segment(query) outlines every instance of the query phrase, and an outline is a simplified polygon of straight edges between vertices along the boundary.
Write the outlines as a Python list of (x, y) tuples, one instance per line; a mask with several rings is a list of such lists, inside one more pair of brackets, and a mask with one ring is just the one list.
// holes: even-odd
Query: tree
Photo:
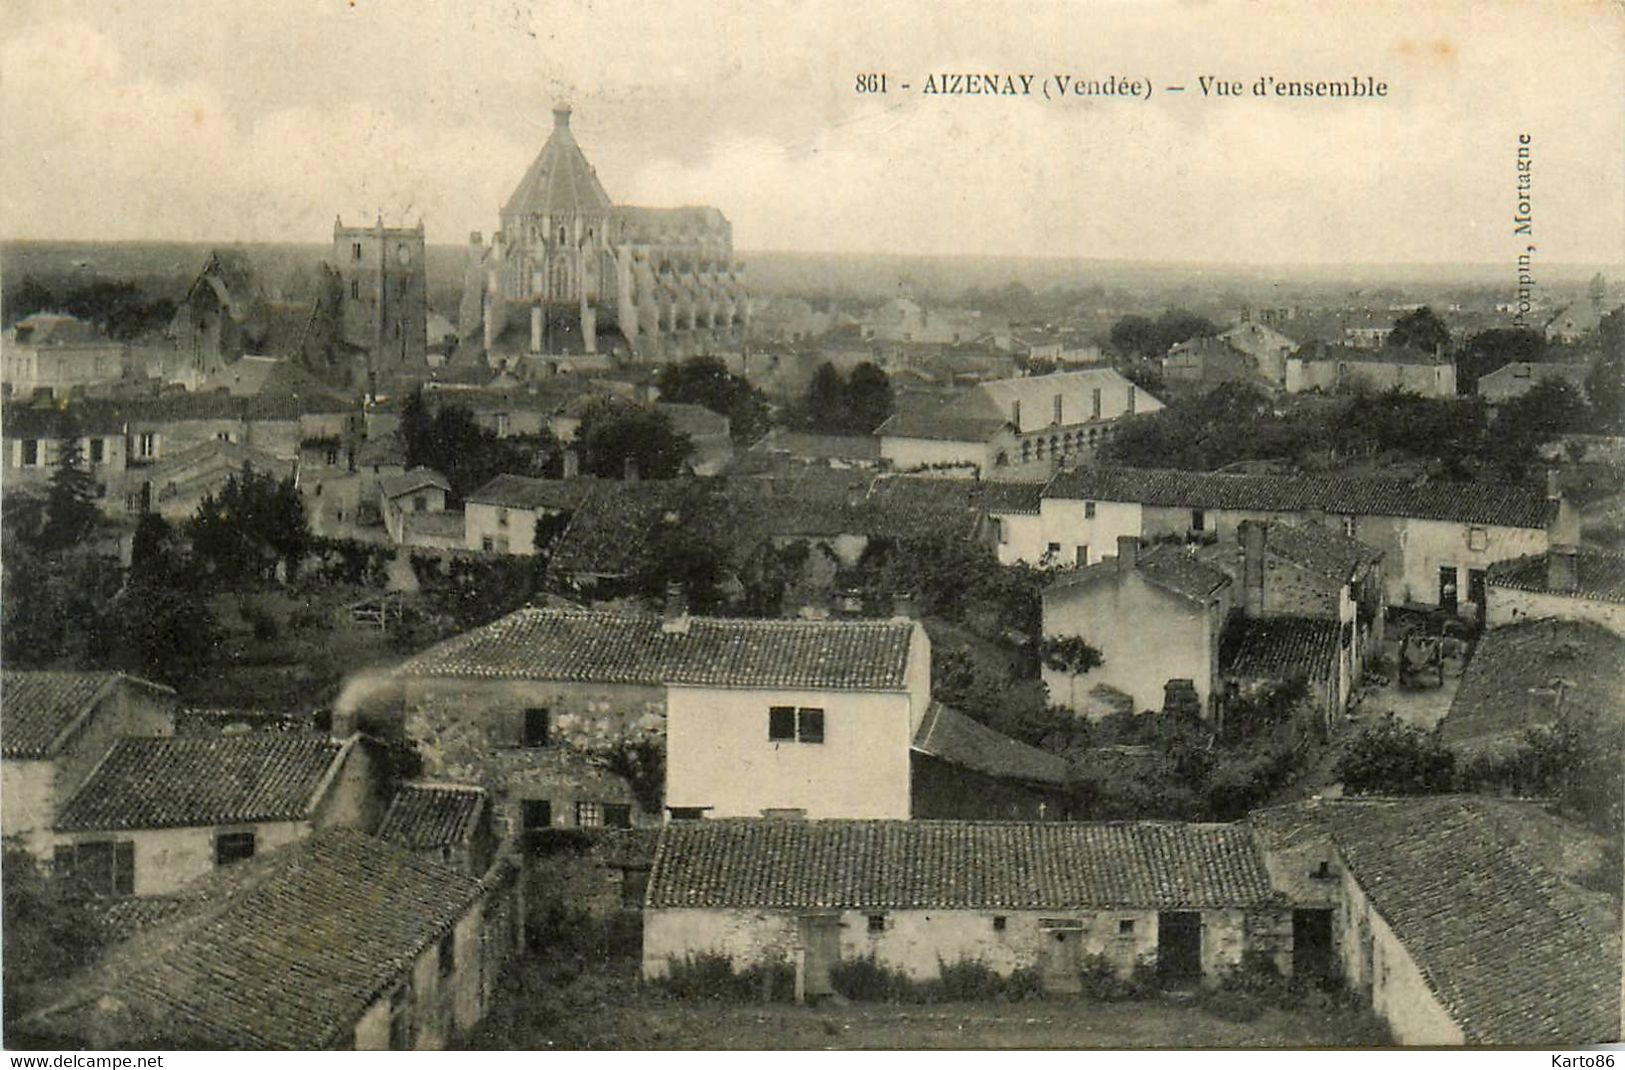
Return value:
[(470, 409), (459, 405), (443, 405), (431, 414), (419, 386), (403, 398), (400, 432), (408, 466), (423, 466), (444, 474), (451, 485), (453, 497), (461, 500), (500, 473), (539, 477), (554, 473), (560, 453), (556, 439), (545, 429), (538, 435), (501, 437), (480, 426)]
[(846, 384), (847, 429), (866, 434), (873, 431), (892, 414), (894, 401), (892, 388), (888, 377), (878, 366), (866, 361), (854, 368)]
[(8, 324), (13, 324), (18, 320), (38, 312), (49, 311), (56, 307), (56, 298), (49, 288), (31, 275), (27, 275), (15, 286), (7, 286), (4, 290), (4, 321)]
[(743, 377), (730, 373), (725, 364), (716, 358), (702, 356), (688, 359), (679, 364), (665, 367), (656, 380), (663, 401), (700, 405), (729, 418), (731, 435), (736, 442), (755, 443), (768, 429), (768, 406), (765, 396)]
[(46, 524), (43, 536), (45, 545), (58, 548), (79, 545), (93, 529), (100, 515), (96, 503), (96, 483), (85, 467), (82, 446), (77, 427), (69, 417), (65, 423), (60, 454), (51, 478), (46, 499)]
[(1590, 410), (1581, 391), (1565, 379), (1543, 379), (1524, 394), (1508, 400), (1500, 406), (1490, 426), (1488, 451), (1509, 478), (1522, 478), (1533, 463), (1538, 446), (1562, 434), (1586, 430), (1591, 421)]
[(823, 362), (816, 370), (808, 386), (803, 403), (803, 422), (812, 429), (836, 431), (844, 429), (847, 425), (848, 415), (846, 411), (847, 395), (843, 378), (838, 370), (830, 362)]
[(1586, 394), (1591, 407), (1594, 427), (1601, 433), (1616, 434), (1625, 422), (1625, 310), (1616, 309), (1602, 319), (1599, 329), (1601, 352), (1586, 378)]
[(210, 664), (220, 632), (206, 597), (197, 588), (154, 579), (145, 579), (131, 584), (113, 601), (112, 610), (116, 663), (142, 676), (173, 685), (185, 684), (202, 673)]
[(1479, 379), (1510, 363), (1519, 362), (1537, 362), (1543, 359), (1546, 346), (1545, 339), (1539, 332), (1525, 328), (1494, 328), (1476, 333), (1467, 339), (1457, 359), (1457, 389), (1460, 394), (1474, 394)]
[(1054, 671), (1065, 673), (1068, 677), (1070, 705), (1077, 708), (1076, 688), (1078, 676), (1104, 664), (1103, 653), (1078, 636), (1045, 638), (1040, 645), (1040, 657), (1046, 667)]
[(1367, 728), (1352, 740), (1337, 763), (1336, 772), (1350, 794), (1410, 795), (1443, 793), (1452, 790), (1456, 757), (1436, 733), (1405, 724), (1390, 713), (1384, 720)]
[(1385, 343), (1393, 347), (1408, 346), (1430, 353), (1450, 345), (1450, 333), (1448, 328), (1430, 307), (1424, 307), (1402, 315), (1395, 323)]
[[(687, 509), (672, 514), (662, 513), (654, 518), (643, 542), (644, 552), (635, 578), (638, 590), (650, 599), (663, 599), (674, 590), (679, 591), (689, 609), (702, 614), (715, 611), (724, 601), (721, 585), (729, 570), (729, 559), (725, 548), (704, 531)], [(669, 519), (673, 514), (681, 519)]]
[(1122, 317), (1111, 329), (1110, 340), (1112, 347), (1122, 355), (1146, 358), (1161, 358), (1173, 346), (1196, 337), (1210, 337), (1218, 334), (1218, 327), (1207, 318), (1183, 309), (1167, 309), (1154, 321), (1138, 314)]
[(642, 478), (669, 479), (678, 475), (693, 449), (692, 440), (675, 429), (667, 415), (652, 407), (612, 398), (594, 401), (582, 414), (575, 438), (583, 453), (582, 466), (584, 471), (603, 477), (623, 478), (635, 468), (636, 474)]
[(291, 579), (311, 546), (303, 499), (291, 477), (281, 480), (245, 465), (241, 474), (231, 476), (219, 492), (207, 495), (185, 527), (196, 560), (214, 580), (229, 585), (266, 582), (274, 577), (278, 564)]
[(10, 840), (4, 848), (3, 910), (0, 914), (0, 924), (3, 928), (3, 994), (6, 1032), (12, 1035), (14, 1025), (34, 1009), (33, 991), (37, 985), (66, 977), (94, 962), (101, 952), (102, 938), (87, 899), (73, 895), (67, 883), (50, 878), (29, 852)]

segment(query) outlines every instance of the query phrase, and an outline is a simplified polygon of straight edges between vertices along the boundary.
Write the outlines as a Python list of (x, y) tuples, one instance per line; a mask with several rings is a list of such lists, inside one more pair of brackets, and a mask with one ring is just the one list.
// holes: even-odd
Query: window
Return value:
[(1102, 408), (1102, 392), (1100, 388), (1093, 388), (1091, 395), (1091, 418), (1097, 420), (1101, 418)]
[(1056, 394), (1053, 399), (1053, 422), (1058, 425), (1063, 424), (1063, 396), (1060, 394)]
[(439, 975), (443, 978), (452, 975), (456, 969), (456, 951), (455, 928), (445, 934), (440, 941), (438, 949), (438, 961)]
[(1051, 542), (1047, 544), (1047, 551), (1046, 556), (1053, 560), (1059, 558), (1061, 551), (1061, 544), (1057, 542)]
[(1469, 527), (1468, 532), (1468, 545), (1470, 550), (1479, 551), (1487, 549), (1487, 529), (1480, 527)]
[(481, 547), (484, 552), (494, 552), (494, 539), (490, 536), (483, 536), (481, 543)]
[(158, 453), (158, 435), (154, 432), (143, 432), (137, 436), (137, 457), (148, 459), (156, 457)]
[(871, 914), (867, 916), (867, 931), (872, 934), (884, 933), (886, 927), (886, 916), (883, 914)]
[(252, 831), (245, 832), (217, 833), (215, 844), (216, 866), (223, 866), (252, 858), (255, 854), (256, 834)]
[(1200, 509), (1193, 509), (1191, 512), (1191, 530), (1200, 532), (1205, 530), (1205, 511)]
[(552, 822), (550, 800), (528, 799), (522, 801), (521, 808), (522, 831), (527, 833), (551, 828)]
[(54, 850), (53, 867), (58, 876), (81, 885), (85, 890), (98, 895), (128, 896), (134, 894), (134, 842), (109, 842), (58, 845)]
[(232, 441), (232, 436), (230, 431), (219, 431), (216, 436), (219, 441), (229, 442)]
[(35, 440), (24, 440), (22, 444), (22, 464), (26, 467), (37, 467), (40, 463), (40, 455), (39, 442)]
[(522, 746), (529, 748), (545, 747), (549, 744), (551, 723), (550, 710), (546, 708), (527, 708), (524, 712)]
[(509, 526), (509, 511), (505, 508), (499, 507), (496, 512), (496, 521), (498, 526), (505, 527)]
[(1002, 931), (1006, 930), (1007, 920), (1006, 916), (994, 916), (992, 920), (992, 926), (995, 931)]
[(339, 456), (339, 452), (337, 447), (326, 447), (324, 454), (324, 461), (326, 465), (331, 466), (337, 465)]
[(575, 805), (576, 826), (584, 828), (604, 827), (605, 823), (604, 809), (603, 804), (596, 802), (578, 801)]
[[(1094, 519), (1096, 516), (1096, 503), (1092, 501), (1086, 501), (1084, 507), (1086, 519)], [(1093, 433), (1091, 431), (1091, 441), (1093, 437)]]
[(105, 443), (103, 439), (99, 438), (93, 438), (89, 440), (89, 463), (93, 465), (98, 465), (105, 462)]
[(352, 259), (359, 261), (362, 257), (362, 246), (360, 242), (356, 242), (352, 244)]
[(425, 495), (414, 495), (412, 501), (413, 507), (413, 511), (421, 513), (427, 510), (427, 500)]
[(1133, 936), (1135, 928), (1135, 923), (1133, 919), (1120, 919), (1118, 925), (1118, 932), (1119, 936)]
[(603, 819), (605, 827), (626, 829), (632, 827), (632, 820), (631, 805), (626, 803), (604, 803), (603, 808)]
[(350, 287), (350, 295), (352, 299), (359, 299), (359, 280), (352, 280)]
[(775, 742), (824, 743), (824, 710), (817, 708), (799, 708), (784, 706), (776, 706), (769, 709), (769, 740)]
[(1352, 515), (1346, 515), (1342, 518), (1343, 524), (1343, 529), (1345, 536), (1352, 538), (1356, 537), (1356, 517)]
[(708, 807), (669, 807), (668, 812), (672, 821), (696, 821), (704, 819), (704, 812)]

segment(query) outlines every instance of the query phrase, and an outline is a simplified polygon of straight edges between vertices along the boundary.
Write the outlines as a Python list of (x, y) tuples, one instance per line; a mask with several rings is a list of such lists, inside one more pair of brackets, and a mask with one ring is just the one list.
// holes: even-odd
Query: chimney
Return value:
[(901, 593), (894, 594), (892, 613), (895, 618), (912, 620), (918, 618), (918, 607), (913, 593)]
[(580, 473), (580, 459), (576, 449), (568, 448), (562, 452), (562, 478), (569, 479), (578, 477)]
[(1553, 546), (1547, 554), (1547, 590), (1551, 593), (1574, 593), (1578, 587), (1578, 571), (1577, 548), (1573, 546)]
[(1264, 553), (1268, 527), (1264, 522), (1249, 520), (1240, 524), (1240, 537), (1243, 551), (1242, 602), (1243, 614), (1249, 618), (1257, 618), (1263, 616), (1265, 570)]
[(665, 635), (686, 635), (689, 630), (690, 618), (683, 588), (679, 582), (673, 581), (667, 584), (663, 610), (661, 630)]
[(639, 466), (637, 458), (633, 456), (629, 456), (625, 458), (623, 466), (623, 478), (625, 482), (633, 483), (638, 481), (640, 477)]
[(1563, 498), (1560, 482), (1560, 472), (1555, 469), (1546, 469), (1546, 496), (1549, 501), (1559, 501)]
[(1137, 536), (1129, 535), (1119, 535), (1117, 539), (1117, 569), (1120, 574), (1125, 574), (1135, 568), (1137, 561), (1137, 554), (1139, 546), (1139, 540)]

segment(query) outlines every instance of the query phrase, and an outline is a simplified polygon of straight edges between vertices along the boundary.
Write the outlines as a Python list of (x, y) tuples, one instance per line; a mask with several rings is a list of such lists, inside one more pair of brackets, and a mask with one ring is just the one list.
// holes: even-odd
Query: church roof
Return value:
[(607, 215), (612, 207), (610, 199), (571, 133), (569, 125), (570, 109), (562, 105), (554, 109), (555, 126), (551, 135), (509, 199), (502, 213), (504, 219), (514, 216), (532, 214), (567, 215)]

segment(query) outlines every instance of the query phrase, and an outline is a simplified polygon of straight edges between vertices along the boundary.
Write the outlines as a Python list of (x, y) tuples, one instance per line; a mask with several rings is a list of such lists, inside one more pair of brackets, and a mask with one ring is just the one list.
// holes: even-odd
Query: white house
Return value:
[(86, 884), (99, 894), (149, 896), (168, 894), (198, 876), (302, 839), (315, 829), (332, 826), (371, 828), (377, 817), (371, 754), (358, 736), (341, 741), (280, 731), (232, 736), (125, 739), (115, 743), (64, 806), (53, 825), (53, 857), (57, 872)]
[(1484, 602), (1484, 580), (1490, 565), (1578, 540), (1577, 516), (1553, 484), (1460, 483), (1355, 477), (1256, 476), (1157, 469), (1093, 466), (1058, 472), (1044, 490), (1039, 512), (995, 512), (1001, 535), (1001, 560), (1052, 566), (1094, 561), (1122, 535), (1236, 543), (1242, 521), (1325, 522), (1381, 553), (1387, 602), (1446, 608), (1475, 616)]
[(1161, 410), (1164, 404), (1111, 368), (1101, 367), (1036, 376), (1002, 379), (979, 384), (933, 413), (900, 412), (889, 418), (874, 432), (880, 437), (882, 458), (898, 471), (959, 467), (967, 472), (995, 478), (1030, 478), (1063, 465), (1091, 459), (1123, 417)]
[[(815, 817), (908, 817), (910, 810), (910, 747), (930, 704), (930, 648), (924, 629), (913, 621), (807, 621), (757, 620), (527, 608), (426, 651), (400, 667), (407, 731), (423, 750), (429, 775), (481, 784), (491, 791), (499, 828), (513, 836), (556, 826), (640, 823), (656, 819), (661, 806), (677, 817), (759, 816), (771, 812), (798, 812)], [(593, 754), (627, 740), (665, 741), (665, 781), (640, 790), (605, 770)]]

